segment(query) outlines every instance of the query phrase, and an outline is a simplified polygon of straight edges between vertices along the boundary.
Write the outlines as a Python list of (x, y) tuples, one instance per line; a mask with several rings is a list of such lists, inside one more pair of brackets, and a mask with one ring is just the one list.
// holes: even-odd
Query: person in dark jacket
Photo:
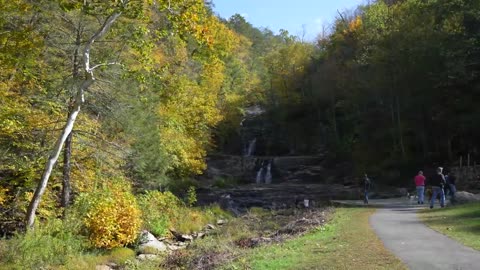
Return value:
[(430, 208), (434, 208), (434, 203), (437, 198), (437, 196), (440, 196), (440, 206), (443, 207), (445, 206), (445, 199), (444, 190), (443, 188), (446, 184), (444, 176), (442, 173), (442, 167), (438, 167), (435, 174), (430, 177), (430, 179), (429, 183), (432, 187), (432, 197), (430, 203)]
[(371, 187), (371, 181), (366, 173), (365, 172), (364, 179), (364, 204), (369, 204), (368, 193)]
[(452, 172), (450, 172), (448, 176), (448, 179), (447, 184), (449, 187), (450, 202), (453, 204), (454, 203), (455, 203), (456, 184), (456, 177), (454, 173)]

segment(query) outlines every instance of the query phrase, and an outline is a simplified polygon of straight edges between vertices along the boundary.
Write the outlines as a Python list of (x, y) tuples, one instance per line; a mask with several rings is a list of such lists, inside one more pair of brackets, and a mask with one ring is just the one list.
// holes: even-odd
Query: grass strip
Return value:
[(470, 203), (472, 204), (467, 204), (435, 209), (426, 209), (421, 211), (419, 215), (423, 222), (431, 228), (456, 240), (467, 246), (471, 247), (477, 250), (480, 250), (480, 203)]
[(248, 255), (237, 260), (234, 264), (224, 267), (224, 269), (308, 269), (356, 269), (360, 270), (385, 269), (407, 269), (403, 263), (388, 251), (372, 230), (369, 224), (369, 216), (376, 210), (365, 208), (338, 208), (333, 219), (329, 224), (303, 236), (283, 243), (253, 249)]

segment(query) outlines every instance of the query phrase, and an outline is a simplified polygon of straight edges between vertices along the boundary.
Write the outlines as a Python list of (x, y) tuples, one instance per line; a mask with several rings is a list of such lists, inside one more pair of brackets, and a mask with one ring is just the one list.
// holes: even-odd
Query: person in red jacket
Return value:
[(418, 204), (424, 204), (424, 200), (425, 184), (425, 176), (423, 175), (423, 171), (419, 171), (417, 175), (414, 178), (414, 180), (416, 187), (418, 198)]

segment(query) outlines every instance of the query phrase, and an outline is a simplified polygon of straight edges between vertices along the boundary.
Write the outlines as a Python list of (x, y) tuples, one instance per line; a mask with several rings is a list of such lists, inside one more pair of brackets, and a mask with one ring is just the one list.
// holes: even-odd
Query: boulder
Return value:
[(480, 200), (480, 194), (475, 194), (464, 191), (460, 191), (455, 193), (455, 203), (461, 204), (475, 202), (479, 202)]
[(181, 241), (191, 241), (189, 242), (193, 241), (194, 237), (191, 235), (186, 234), (182, 234), (180, 240)]
[(217, 219), (217, 225), (223, 225), (227, 223), (226, 220), (219, 219), (218, 221)]
[(97, 265), (95, 268), (95, 270), (111, 270), (114, 268), (109, 267), (111, 266), (105, 265)]
[(213, 230), (217, 228), (215, 226), (211, 224), (208, 224), (204, 227), (208, 230)]
[(162, 242), (155, 238), (151, 233), (147, 231), (143, 231), (141, 234), (140, 239), (140, 244), (139, 249), (140, 253), (145, 254), (151, 254), (162, 253), (167, 251), (167, 246)]

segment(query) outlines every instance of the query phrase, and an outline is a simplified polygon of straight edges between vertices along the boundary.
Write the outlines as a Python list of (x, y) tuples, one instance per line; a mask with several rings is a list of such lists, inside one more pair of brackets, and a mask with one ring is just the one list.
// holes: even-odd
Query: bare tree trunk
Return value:
[(333, 89), (332, 89), (331, 93), (331, 97), (332, 115), (332, 126), (334, 134), (335, 143), (339, 143), (340, 139), (337, 122), (336, 109), (336, 97)]
[(395, 152), (397, 149), (397, 141), (395, 131), (395, 112), (394, 108), (393, 93), (392, 95), (390, 105), (390, 114), (392, 127), (391, 130), (392, 141), (393, 151)]
[[(70, 173), (71, 175), (71, 162), (72, 140), (73, 135), (74, 134), (70, 133), (67, 138), (65, 142), (64, 152), (63, 157), (63, 170), (62, 187), (61, 202), (61, 206), (65, 208), (69, 205), (70, 200), (71, 188)], [(81, 43), (81, 36), (82, 28), (80, 24), (77, 29), (76, 43), (76, 47), (73, 54), (73, 61), (72, 74), (73, 82), (75, 83), (78, 81), (79, 77), (80, 62), (79, 61), (79, 50)], [(69, 114), (71, 111), (71, 106), (69, 103)]]
[(425, 159), (428, 155), (429, 149), (428, 150), (427, 133), (427, 123), (428, 119), (427, 114), (425, 110), (425, 108), (423, 108), (422, 111), (422, 121), (423, 125), (422, 126), (421, 136), (422, 142), (423, 156)]
[(84, 102), (84, 93), (95, 81), (93, 74), (94, 69), (99, 66), (90, 67), (90, 53), (91, 47), (96, 40), (102, 37), (121, 14), (120, 11), (109, 16), (100, 28), (89, 40), (86, 44), (83, 54), (84, 66), (86, 78), (78, 89), (75, 97), (73, 106), (68, 118), (67, 122), (64, 127), (60, 136), (55, 144), (54, 148), (45, 166), (45, 168), (40, 181), (36, 189), (28, 208), (26, 218), (26, 225), (27, 229), (33, 228), (35, 218), (35, 214), (48, 183), (49, 178), (61, 152), (64, 144), (72, 130), (76, 119)]
[(404, 146), (403, 130), (401, 120), (400, 103), (398, 95), (396, 98), (397, 122), (397, 124), (399, 141), (402, 158), (405, 159), (406, 157), (405, 144)]
[(453, 136), (449, 136), (447, 140), (447, 149), (448, 159), (449, 161), (453, 160), (453, 153), (452, 146), (453, 140)]
[(70, 180), (71, 166), (71, 160), (72, 138), (72, 133), (70, 133), (67, 137), (66, 142), (65, 140), (64, 157), (63, 174), (62, 185), (61, 206), (65, 208), (69, 205), (70, 200), (71, 188)]

